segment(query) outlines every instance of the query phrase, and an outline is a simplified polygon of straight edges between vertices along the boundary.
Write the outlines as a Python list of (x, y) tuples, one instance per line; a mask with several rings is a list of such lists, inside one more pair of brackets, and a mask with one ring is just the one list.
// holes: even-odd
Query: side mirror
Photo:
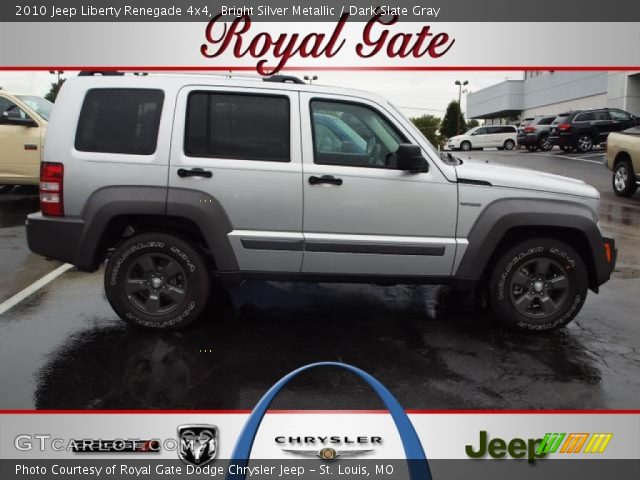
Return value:
[(20, 115), (19, 111), (14, 109), (10, 109), (3, 112), (0, 118), (0, 124), (11, 125), (16, 125), (28, 127), (34, 127), (38, 124), (32, 119), (27, 117), (23, 119)]
[(423, 157), (419, 146), (411, 144), (400, 144), (396, 153), (397, 163), (397, 170), (409, 171), (411, 173), (423, 173), (428, 171), (428, 163)]

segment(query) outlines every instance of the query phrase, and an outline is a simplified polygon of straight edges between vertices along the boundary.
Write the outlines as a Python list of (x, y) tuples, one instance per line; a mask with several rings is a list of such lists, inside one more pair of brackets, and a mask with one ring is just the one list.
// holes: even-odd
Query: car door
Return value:
[(595, 119), (593, 125), (597, 131), (598, 137), (596, 140), (596, 143), (601, 143), (605, 141), (610, 133), (614, 127), (614, 123), (612, 119), (607, 111), (598, 111), (594, 112)]
[(486, 146), (489, 138), (488, 127), (481, 127), (473, 132), (471, 142), (473, 148), (482, 148)]
[[(394, 155), (400, 143), (418, 143), (398, 114), (366, 99), (324, 94), (301, 93), (301, 113), (303, 156), (304, 226), (305, 248), (302, 269), (305, 273), (416, 276), (450, 276), (456, 248), (455, 232), (457, 205), (457, 184), (448, 181), (431, 159), (428, 172), (410, 173), (396, 169)], [(325, 127), (329, 122), (342, 131), (343, 141), (328, 140)]]
[(42, 137), (42, 129), (38, 119), (31, 116), (23, 109), (19, 107), (16, 103), (4, 96), (0, 95), (0, 115), (7, 111), (17, 114), (22, 118), (31, 118), (35, 121), (37, 126), (12, 125), (0, 122), (0, 167), (0, 184), (22, 183), (37, 184), (39, 177), (39, 172)]
[(199, 206), (208, 222), (229, 223), (227, 237), (238, 267), (225, 256), (221, 258), (225, 265), (216, 265), (221, 270), (234, 270), (266, 272), (300, 272), (303, 248), (300, 125), (297, 92), (285, 90), (203, 86), (194, 85), (182, 88), (177, 99), (169, 177), (168, 212), (181, 205), (185, 197), (185, 191), (201, 192), (204, 203)]
[(611, 131), (619, 132), (635, 126), (635, 122), (633, 118), (629, 113), (619, 110), (612, 109), (608, 112), (611, 118), (612, 122), (612, 126)]

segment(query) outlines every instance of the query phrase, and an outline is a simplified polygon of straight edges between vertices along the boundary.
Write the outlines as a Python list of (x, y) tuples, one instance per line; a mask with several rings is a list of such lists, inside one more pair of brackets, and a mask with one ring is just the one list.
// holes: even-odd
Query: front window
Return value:
[(41, 97), (28, 95), (18, 95), (17, 98), (19, 99), (46, 121), (49, 120), (53, 104), (49, 101)]
[(400, 144), (408, 142), (403, 135), (384, 117), (376, 111), (369, 107), (357, 104), (342, 102), (314, 100), (311, 104), (315, 163), (359, 167), (392, 168), (395, 160), (394, 155)]

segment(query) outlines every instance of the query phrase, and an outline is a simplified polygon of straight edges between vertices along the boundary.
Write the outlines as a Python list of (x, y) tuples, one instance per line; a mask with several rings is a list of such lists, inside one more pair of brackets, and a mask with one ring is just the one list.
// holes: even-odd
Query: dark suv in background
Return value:
[(518, 135), (517, 139), (518, 145), (526, 147), (530, 151), (535, 151), (539, 149), (543, 151), (551, 150), (553, 146), (549, 140), (550, 127), (552, 123), (557, 117), (554, 115), (539, 115), (529, 121), (526, 125), (522, 126), (518, 129)]
[(592, 150), (593, 146), (605, 142), (609, 133), (615, 131), (621, 131), (640, 124), (640, 119), (622, 110), (607, 108), (602, 109), (580, 110), (562, 114), (552, 123), (549, 137), (552, 145), (559, 145), (564, 151), (576, 150), (582, 153)]

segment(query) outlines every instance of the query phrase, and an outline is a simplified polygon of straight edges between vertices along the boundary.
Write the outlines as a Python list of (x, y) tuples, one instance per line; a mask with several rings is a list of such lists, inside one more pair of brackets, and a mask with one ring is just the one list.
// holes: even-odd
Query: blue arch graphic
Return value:
[[(394, 422), (402, 442), (406, 458), (409, 462), (409, 471), (411, 480), (431, 480), (431, 474), (425, 452), (418, 436), (409, 418), (399, 403), (387, 388), (373, 376), (358, 368), (347, 364), (335, 362), (319, 362), (304, 366), (288, 374), (271, 387), (258, 403), (249, 417), (234, 448), (231, 464), (240, 467), (246, 466), (248, 462), (255, 438), (263, 418), (271, 404), (282, 389), (294, 378), (301, 373), (318, 367), (336, 367), (345, 369), (357, 375), (367, 383), (384, 403)], [(226, 478), (236, 480), (244, 480), (246, 475), (240, 474), (230, 475)]]

